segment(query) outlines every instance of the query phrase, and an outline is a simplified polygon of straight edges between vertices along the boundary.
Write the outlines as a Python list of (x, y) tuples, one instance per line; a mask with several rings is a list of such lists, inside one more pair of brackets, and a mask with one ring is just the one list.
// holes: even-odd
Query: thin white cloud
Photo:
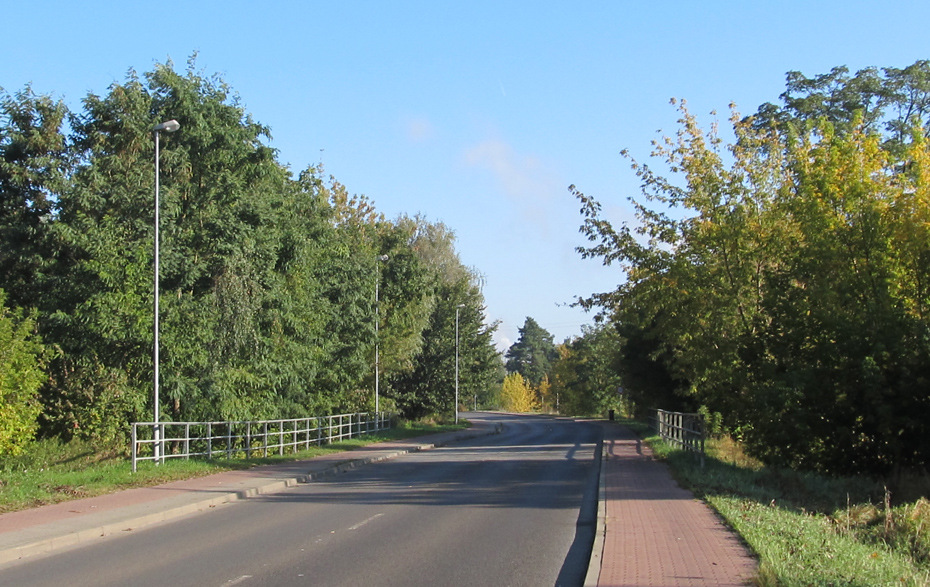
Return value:
[(544, 232), (548, 232), (548, 212), (559, 193), (560, 184), (539, 158), (529, 155), (517, 154), (510, 145), (502, 141), (494, 139), (485, 141), (465, 151), (464, 160), (467, 166), (487, 171), (491, 173), (504, 195), (515, 204), (521, 216), (522, 221), (532, 223)]
[(434, 128), (431, 122), (426, 117), (418, 117), (407, 120), (406, 127), (406, 133), (409, 140), (416, 143), (426, 142), (432, 138), (434, 134)]

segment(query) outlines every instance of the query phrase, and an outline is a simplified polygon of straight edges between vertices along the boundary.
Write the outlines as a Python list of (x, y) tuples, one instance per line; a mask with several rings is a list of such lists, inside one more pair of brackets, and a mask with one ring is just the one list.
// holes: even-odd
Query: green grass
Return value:
[(638, 422), (624, 421), (648, 441), (658, 457), (669, 464), (677, 480), (711, 505), (742, 537), (760, 561), (758, 585), (765, 587), (847, 586), (852, 587), (903, 586), (930, 586), (930, 502), (922, 497), (925, 492), (925, 479), (911, 479), (897, 491), (901, 498), (894, 506), (883, 485), (872, 480), (860, 478), (831, 478), (784, 469), (766, 467), (742, 454), (734, 443), (728, 440), (710, 441), (703, 469), (693, 454), (671, 448), (654, 435), (649, 428)]
[(378, 442), (402, 439), (466, 428), (468, 423), (455, 425), (426, 422), (402, 422), (399, 426), (379, 434), (311, 448), (297, 453), (262, 458), (201, 460), (169, 459), (157, 466), (151, 462), (140, 462), (136, 473), (131, 471), (131, 464), (125, 455), (98, 450), (93, 444), (75, 441), (65, 444), (54, 439), (34, 442), (25, 454), (0, 460), (0, 514), (69, 500), (95, 496), (130, 488), (148, 486), (225, 471), (311, 458), (329, 453), (350, 451)]

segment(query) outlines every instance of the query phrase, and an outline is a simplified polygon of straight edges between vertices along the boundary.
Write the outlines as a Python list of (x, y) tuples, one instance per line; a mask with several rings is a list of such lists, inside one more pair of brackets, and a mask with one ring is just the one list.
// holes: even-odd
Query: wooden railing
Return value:
[(651, 424), (661, 438), (670, 444), (680, 449), (695, 452), (700, 458), (702, 468), (704, 464), (705, 444), (705, 425), (703, 415), (696, 413), (671, 412), (658, 409), (650, 418)]

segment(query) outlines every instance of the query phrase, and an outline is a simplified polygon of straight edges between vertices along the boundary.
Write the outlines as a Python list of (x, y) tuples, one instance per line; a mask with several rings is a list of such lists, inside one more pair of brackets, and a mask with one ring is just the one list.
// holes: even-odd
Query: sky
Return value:
[(639, 184), (621, 150), (646, 163), (653, 139), (676, 132), (678, 114), (669, 99), (684, 99), (706, 129), (718, 118), (725, 124), (731, 102), (746, 115), (765, 102), (778, 102), (788, 70), (812, 77), (844, 65), (854, 72), (865, 67), (903, 67), (930, 56), (930, 3), (923, 1), (802, 0), (767, 1), (666, 0), (662, 2), (599, 1), (274, 1), (49, 1), (3, 3), (4, 32), (0, 36), (0, 88), (13, 93), (30, 84), (36, 93), (55, 95), (76, 111), (87, 93), (105, 94), (111, 84), (124, 82), (130, 69), (142, 73), (170, 60), (182, 72), (193, 55), (197, 72), (222, 77), (254, 119), (270, 128), (279, 161), (297, 172), (317, 163), (352, 193), (366, 195), (387, 218), (419, 214), (454, 230), (459, 258), (482, 276), (488, 322), (499, 321), (495, 344), (502, 350), (517, 342), (519, 329), (530, 316), (553, 335), (556, 344), (578, 334), (594, 317), (571, 303), (578, 298), (615, 289), (624, 279), (621, 269), (581, 258), (575, 249), (585, 245), (578, 203), (567, 190), (570, 184), (602, 203), (604, 216), (615, 224), (635, 221), (628, 198), (639, 196)]

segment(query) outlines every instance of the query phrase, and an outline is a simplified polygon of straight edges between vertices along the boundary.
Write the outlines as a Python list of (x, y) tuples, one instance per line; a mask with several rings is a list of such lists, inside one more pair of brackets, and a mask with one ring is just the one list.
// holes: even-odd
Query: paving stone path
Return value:
[(751, 583), (757, 568), (756, 561), (741, 541), (707, 505), (677, 485), (671, 476), (667, 466), (654, 460), (650, 449), (628, 428), (618, 425), (604, 424), (604, 488), (606, 504), (606, 530), (599, 576), (597, 583), (598, 587), (666, 587), (743, 586)]

